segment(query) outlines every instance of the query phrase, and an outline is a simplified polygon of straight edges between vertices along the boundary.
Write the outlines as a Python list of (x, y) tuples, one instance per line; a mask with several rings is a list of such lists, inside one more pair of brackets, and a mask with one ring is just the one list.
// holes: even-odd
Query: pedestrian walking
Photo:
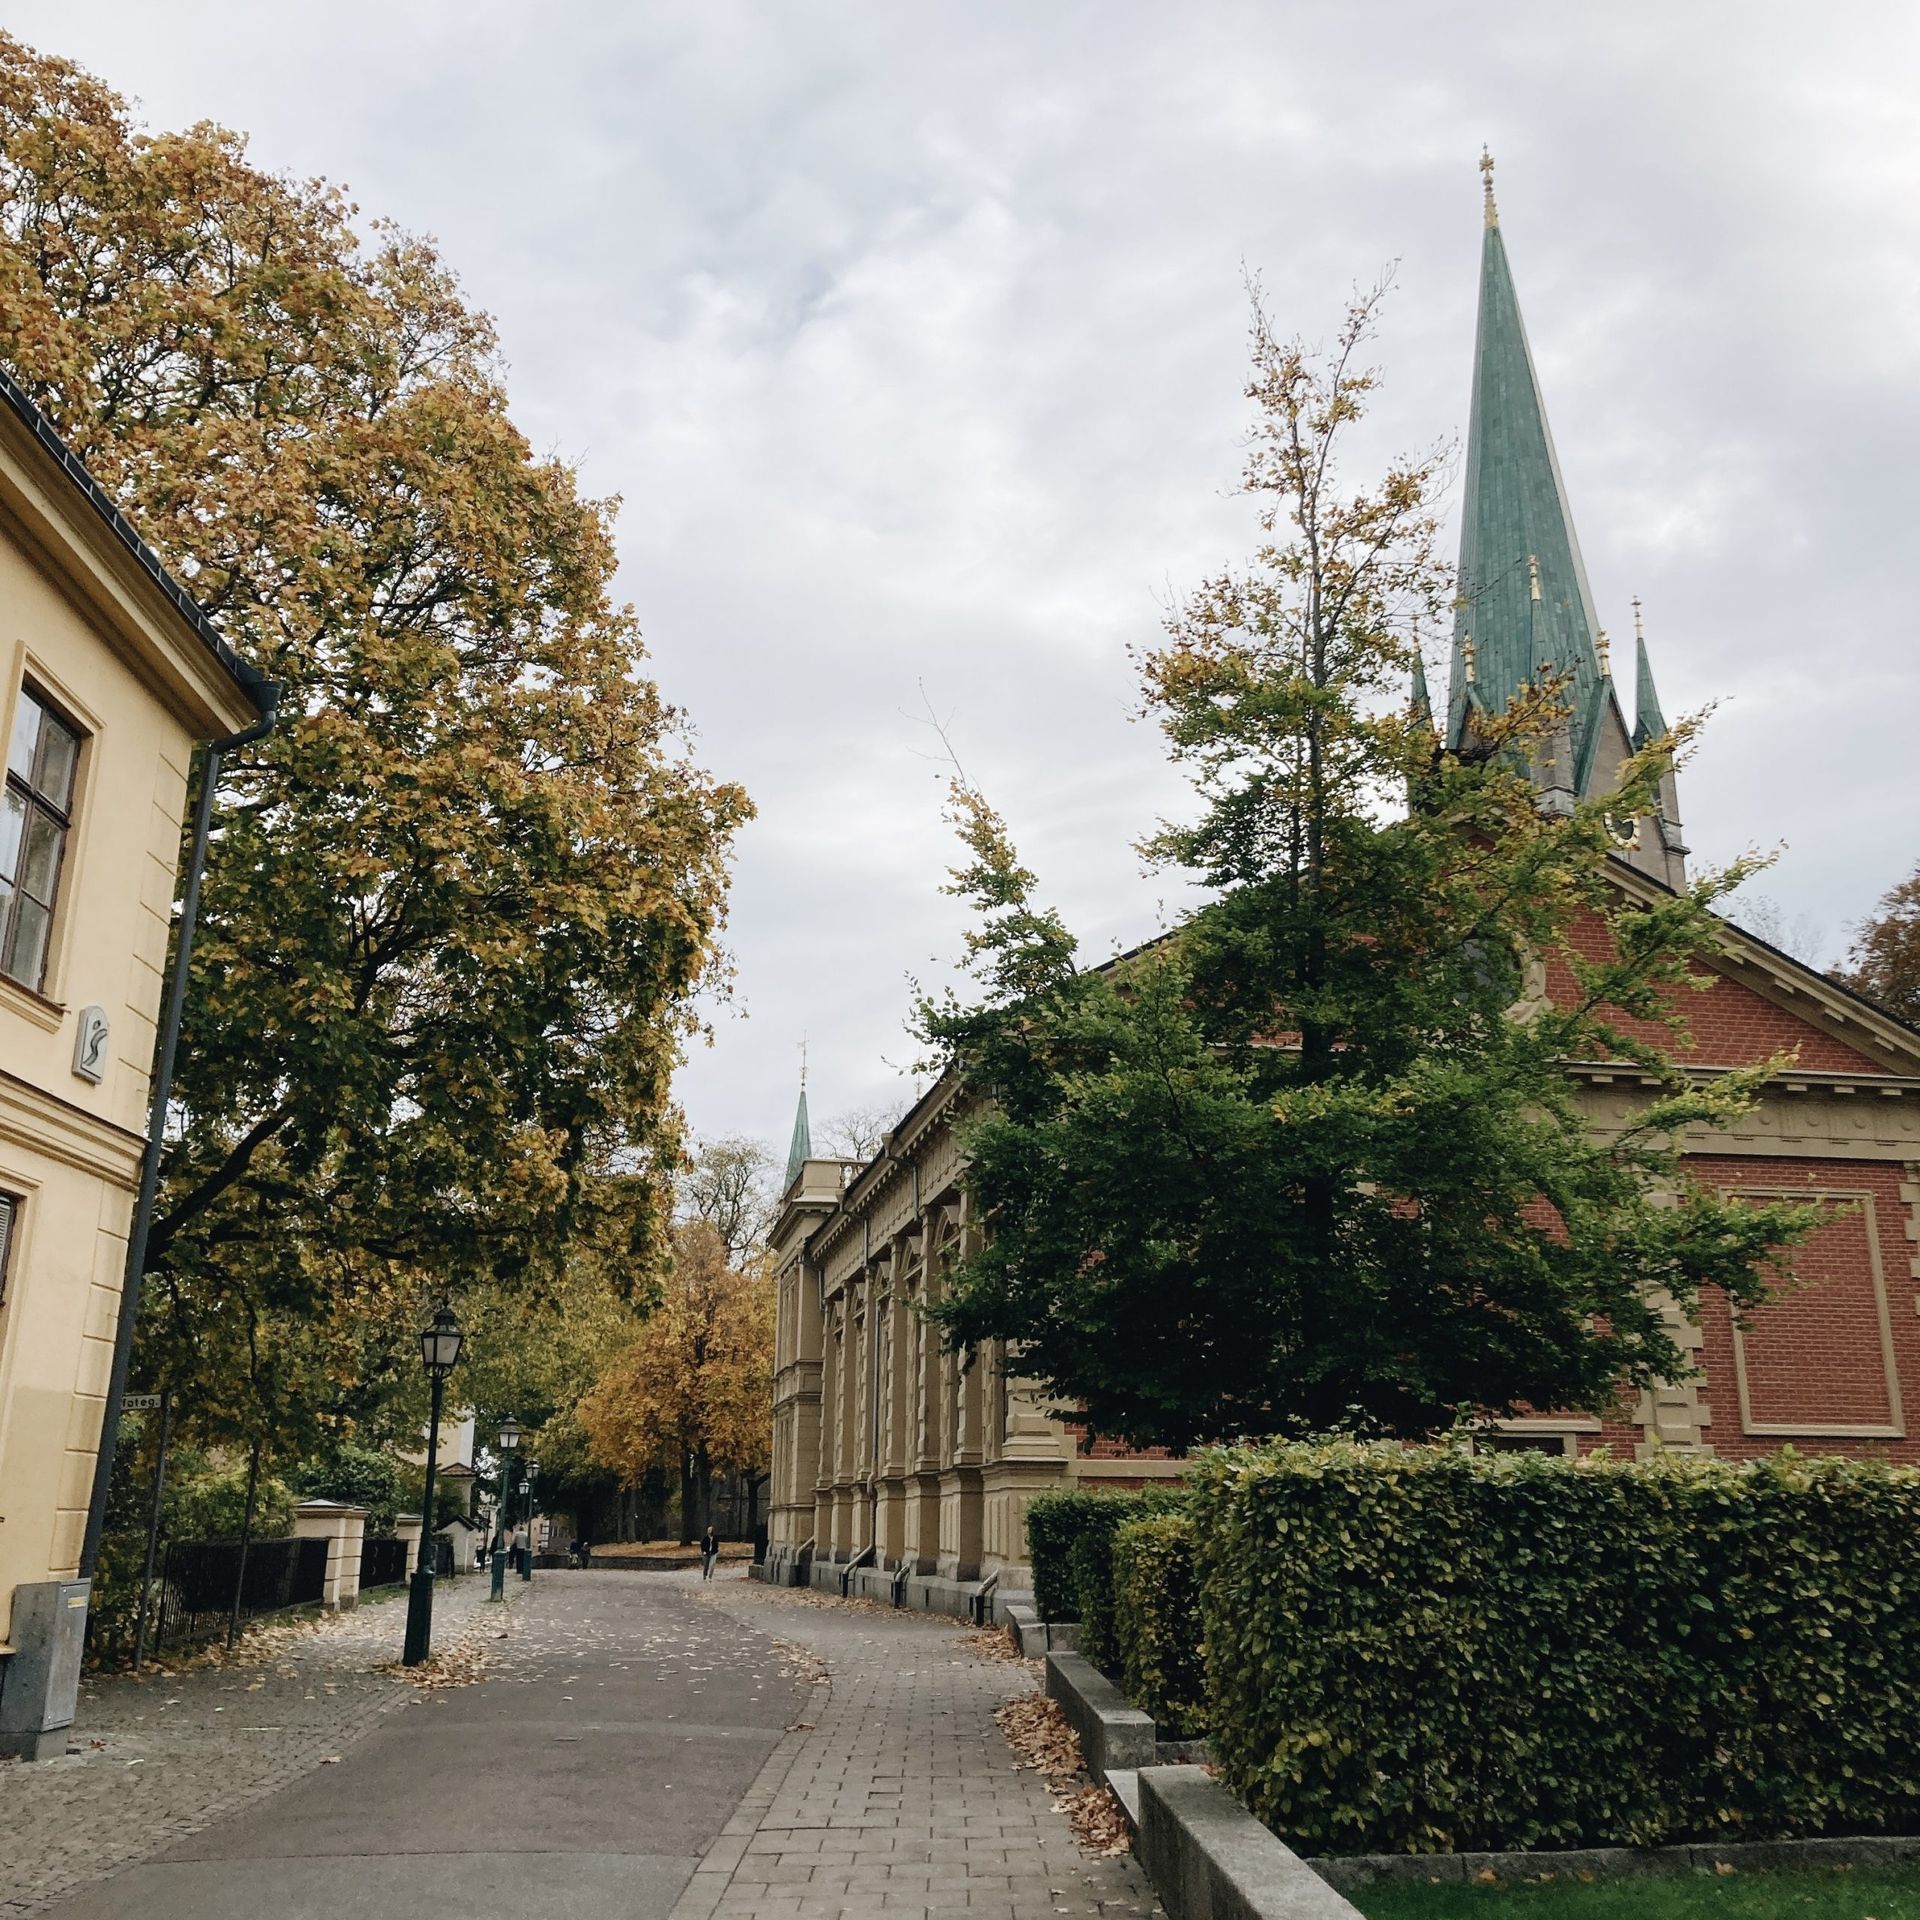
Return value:
[(579, 1563), (581, 1567), (585, 1568), (590, 1566), (592, 1548), (590, 1540), (584, 1536), (578, 1542)]
[(713, 1577), (720, 1544), (717, 1532), (713, 1526), (709, 1525), (702, 1538), (701, 1547), (703, 1566), (703, 1581), (710, 1581)]

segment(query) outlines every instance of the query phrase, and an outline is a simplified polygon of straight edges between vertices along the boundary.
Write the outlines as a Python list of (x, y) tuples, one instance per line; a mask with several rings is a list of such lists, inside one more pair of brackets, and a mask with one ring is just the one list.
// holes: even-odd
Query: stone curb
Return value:
[(1032, 1607), (1018, 1602), (1009, 1602), (1002, 1608), (1003, 1622), (1008, 1635), (1023, 1658), (1038, 1659), (1053, 1651), (1078, 1652), (1079, 1622), (1042, 1622)]
[(1676, 1877), (1726, 1866), (1742, 1872), (1784, 1868), (1889, 1866), (1920, 1860), (1920, 1836), (1856, 1836), (1760, 1842), (1695, 1843), (1646, 1848), (1608, 1847), (1588, 1849), (1315, 1858), (1308, 1864), (1331, 1886), (1344, 1892), (1383, 1882), (1446, 1884), (1469, 1882), (1488, 1872), (1504, 1883), (1587, 1875), (1597, 1878)]
[(1158, 1757), (1155, 1725), (1150, 1716), (1128, 1704), (1121, 1692), (1078, 1653), (1065, 1652), (1046, 1655), (1046, 1693), (1058, 1702), (1079, 1740), (1087, 1770), (1096, 1781), (1104, 1782), (1109, 1770), (1152, 1768)]
[(1138, 1772), (1140, 1819), (1135, 1852), (1172, 1920), (1358, 1920), (1358, 1910), (1242, 1807), (1203, 1767), (1189, 1766), (1149, 1767)]

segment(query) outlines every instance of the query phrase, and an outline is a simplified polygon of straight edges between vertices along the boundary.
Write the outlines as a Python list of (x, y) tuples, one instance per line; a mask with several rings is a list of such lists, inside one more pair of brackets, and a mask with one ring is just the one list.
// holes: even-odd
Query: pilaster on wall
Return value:
[[(1711, 1411), (1701, 1392), (1698, 1376), (1678, 1383), (1663, 1383), (1642, 1392), (1634, 1418), (1644, 1434), (1635, 1451), (1643, 1459), (1656, 1452), (1676, 1450), (1710, 1454), (1713, 1450), (1705, 1430), (1711, 1423)], [(1700, 1327), (1684, 1316), (1670, 1297), (1662, 1295), (1657, 1302), (1672, 1338), (1696, 1365), (1706, 1339)]]
[(1920, 1162), (1911, 1162), (1903, 1166), (1903, 1178), (1899, 1191), (1901, 1200), (1906, 1203), (1907, 1213), (1904, 1225), (1904, 1234), (1909, 1246), (1909, 1274), (1914, 1281), (1920, 1282)]

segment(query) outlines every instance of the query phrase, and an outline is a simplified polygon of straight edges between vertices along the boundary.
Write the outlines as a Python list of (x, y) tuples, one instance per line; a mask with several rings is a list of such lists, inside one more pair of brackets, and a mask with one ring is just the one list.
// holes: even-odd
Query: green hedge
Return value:
[(1162, 1738), (1193, 1738), (1205, 1733), (1207, 1720), (1199, 1588), (1192, 1520), (1186, 1512), (1150, 1513), (1128, 1521), (1112, 1537), (1114, 1631), (1123, 1689), (1131, 1702), (1152, 1716)]
[(1674, 1458), (1637, 1465), (1335, 1443), (1221, 1451), (1204, 1457), (1190, 1479), (1200, 1563), (1211, 1735), (1228, 1782), (1276, 1833), (1305, 1852), (1468, 1850), (1920, 1830), (1920, 1473), (1872, 1464), (1782, 1456), (1740, 1467)]
[(1136, 1492), (1091, 1492), (1072, 1490), (1037, 1495), (1028, 1505), (1026, 1525), (1033, 1573), (1036, 1611), (1046, 1620), (1076, 1620), (1081, 1623), (1080, 1650), (1104, 1671), (1117, 1670), (1118, 1652), (1113, 1636), (1111, 1543), (1117, 1528), (1141, 1514), (1178, 1507), (1183, 1495), (1178, 1487), (1152, 1487)]

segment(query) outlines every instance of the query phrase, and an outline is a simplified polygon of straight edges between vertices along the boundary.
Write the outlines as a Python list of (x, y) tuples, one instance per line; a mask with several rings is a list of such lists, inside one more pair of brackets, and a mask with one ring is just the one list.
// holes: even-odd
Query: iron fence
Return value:
[(405, 1581), (408, 1571), (408, 1541), (397, 1538), (368, 1538), (363, 1541), (360, 1566), (359, 1587), (362, 1594), (373, 1588), (395, 1585)]
[(324, 1594), (328, 1545), (327, 1540), (286, 1538), (249, 1542), (242, 1571), (240, 1541), (172, 1542), (167, 1547), (157, 1592), (158, 1608), (154, 1645), (156, 1652), (168, 1641), (191, 1640), (223, 1628), (233, 1614), (238, 1584), (240, 1621), (300, 1606), (320, 1604)]

